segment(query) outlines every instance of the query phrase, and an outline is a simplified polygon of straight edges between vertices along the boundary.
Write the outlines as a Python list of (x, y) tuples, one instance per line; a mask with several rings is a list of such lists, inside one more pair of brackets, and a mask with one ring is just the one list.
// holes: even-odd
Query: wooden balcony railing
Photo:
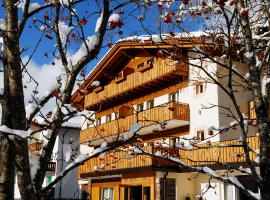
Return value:
[[(209, 165), (217, 163), (215, 162), (228, 163), (233, 163), (244, 162), (245, 160), (244, 151), (240, 144), (238, 140), (227, 140), (229, 141), (224, 141), (220, 142), (212, 143), (210, 147), (205, 145), (199, 148), (194, 149), (190, 151), (183, 150), (179, 150), (179, 157), (181, 160), (189, 165), (193, 166), (202, 165)], [(255, 149), (259, 149), (259, 138), (257, 137), (248, 137), (247, 141), (250, 147), (255, 150)], [(250, 156), (251, 160), (255, 160), (256, 156), (254, 152), (250, 152)]]
[[(151, 166), (176, 166), (178, 165), (174, 163), (165, 159), (150, 157), (152, 156), (129, 154), (129, 151), (117, 151), (119, 152), (110, 153), (106, 153), (104, 157), (100, 158), (94, 158), (88, 161), (83, 165), (79, 167), (79, 175), (85, 173), (95, 173), (107, 171), (120, 170), (130, 169)], [(145, 146), (147, 147), (142, 147), (143, 151), (147, 153), (154, 154), (158, 151), (163, 154), (165, 154), (168, 156), (174, 156), (178, 154), (179, 153), (175, 150), (170, 149), (165, 147), (161, 147)]]
[[(172, 63), (172, 61), (169, 62), (168, 60), (159, 59), (153, 63), (153, 68), (149, 69), (144, 72), (135, 71), (133, 74), (127, 75), (125, 80), (119, 83), (113, 82), (105, 86), (104, 86), (103, 90), (97, 93), (96, 92), (92, 92), (85, 97), (85, 107), (92, 110), (99, 109), (97, 105), (109, 100), (112, 105), (113, 99), (117, 99), (124, 96), (129, 95), (126, 97), (131, 97), (129, 91), (134, 90), (134, 88), (140, 88), (144, 93), (148, 89), (152, 89), (155, 87), (159, 87), (163, 84), (160, 84), (162, 80), (171, 82), (174, 78), (169, 79), (168, 76), (173, 75), (174, 77), (179, 76), (183, 76), (188, 77), (188, 64), (182, 63)], [(176, 81), (179, 81), (179, 79), (175, 78)], [(147, 86), (145, 88), (142, 86)], [(137, 95), (132, 95), (135, 96)]]
[(41, 142), (35, 142), (28, 145), (29, 152), (30, 151), (32, 153), (34, 153), (40, 151), (42, 149), (43, 143)]
[(56, 162), (49, 162), (47, 167), (47, 171), (55, 171), (56, 167)]
[(128, 131), (132, 125), (138, 120), (142, 126), (146, 126), (154, 124), (157, 122), (162, 122), (162, 121), (175, 119), (178, 120), (189, 121), (189, 105), (181, 103), (173, 102), (169, 102), (171, 103), (164, 104), (147, 110), (118, 119), (104, 124), (81, 131), (80, 138), (81, 143), (111, 136), (119, 133)]
[[(150, 153), (153, 155), (159, 150), (159, 155), (162, 154), (166, 158), (173, 156), (178, 159), (190, 166), (210, 165), (217, 164), (217, 162), (231, 164), (229, 163), (238, 164), (236, 163), (243, 164), (240, 162), (245, 162), (245, 158), (243, 148), (239, 144), (239, 140), (231, 140), (227, 141), (212, 143), (211, 146), (202, 145), (201, 147), (192, 150), (188, 150), (172, 148), (159, 147), (147, 146), (142, 148), (145, 152)], [(90, 160), (83, 165), (79, 167), (79, 175), (86, 173), (97, 173), (106, 171), (110, 173), (118, 169), (118, 173), (127, 173), (129, 169), (140, 168), (150, 166), (158, 166), (175, 167), (179, 166), (177, 164), (165, 159), (147, 155), (136, 155), (130, 154), (126, 151), (120, 151), (118, 152), (110, 153), (106, 153), (103, 158), (94, 158)], [(259, 149), (259, 141), (258, 137), (250, 137), (247, 142), (252, 149)], [(254, 152), (250, 152), (250, 156), (251, 160), (255, 160), (256, 156)]]

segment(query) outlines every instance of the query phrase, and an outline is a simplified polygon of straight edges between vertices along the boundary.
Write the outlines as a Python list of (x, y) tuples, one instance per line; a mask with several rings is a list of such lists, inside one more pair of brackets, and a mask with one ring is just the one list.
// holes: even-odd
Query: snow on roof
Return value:
[(132, 36), (121, 39), (116, 42), (117, 43), (125, 41), (138, 41), (143, 42), (149, 40), (153, 41), (154, 42), (162, 42), (162, 40), (170, 39), (191, 38), (197, 38), (209, 36), (210, 31), (206, 32), (207, 31), (197, 30), (199, 31), (188, 32), (174, 33), (174, 36), (173, 36), (169, 34), (162, 34), (148, 35)]

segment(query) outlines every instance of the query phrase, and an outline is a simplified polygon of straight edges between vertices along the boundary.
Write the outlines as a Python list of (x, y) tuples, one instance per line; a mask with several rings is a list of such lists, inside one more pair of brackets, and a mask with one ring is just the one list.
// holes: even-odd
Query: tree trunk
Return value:
[[(17, 1), (13, 0), (9, 1), (5, 1), (6, 15), (6, 29), (7, 33), (4, 39), (4, 65), (3, 63), (5, 74), (5, 91), (4, 89), (5, 95), (4, 100), (5, 108), (5, 112), (7, 112), (6, 118), (4, 124), (13, 129), (20, 130), (26, 130), (26, 116), (24, 103), (24, 99), (22, 77), (22, 71), (20, 61), (19, 30), (18, 32), (18, 9), (16, 5)], [(19, 172), (17, 177), (18, 179), (18, 183), (22, 199), (34, 199), (35, 195), (31, 180), (30, 171), (27, 139), (21, 139), (15, 136), (14, 145), (11, 150), (10, 144), (4, 152), (16, 151), (12, 154), (6, 156), (8, 157), (3, 157), (3, 163), (8, 162), (8, 165), (14, 166), (16, 162), (16, 167)], [(14, 176), (15, 172), (14, 167), (8, 170), (13, 170), (10, 173), (10, 183), (6, 185), (12, 185), (12, 187), (7, 190), (13, 190), (14, 186)], [(14, 199), (12, 191), (12, 197), (8, 199)]]
[(14, 185), (15, 179), (14, 181), (15, 173), (14, 157), (15, 155), (14, 150), (6, 137), (1, 137), (0, 150), (0, 200), (10, 200), (14, 199)]

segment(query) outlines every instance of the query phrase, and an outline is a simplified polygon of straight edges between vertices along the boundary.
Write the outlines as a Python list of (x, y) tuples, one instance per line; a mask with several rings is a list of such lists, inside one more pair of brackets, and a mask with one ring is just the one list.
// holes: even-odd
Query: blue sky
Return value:
[[(134, 4), (128, 6), (121, 10), (125, 13), (121, 15), (124, 25), (123, 30), (123, 34), (121, 35), (118, 34), (119, 28), (109, 32), (113, 42), (117, 41), (119, 39), (135, 34), (139, 35), (143, 35), (147, 34), (143, 29), (141, 23), (137, 19), (138, 15), (144, 15), (146, 19), (142, 22), (145, 28), (150, 29), (153, 33), (158, 33), (157, 27), (159, 23), (158, 17), (160, 13), (156, 6), (157, 5), (153, 5), (145, 12), (135, 9)], [(96, 22), (98, 18), (98, 14), (92, 14), (92, 13), (100, 10), (95, 2), (97, 1), (86, 1), (79, 5), (75, 7), (78, 14), (82, 17), (88, 17), (87, 23), (84, 28), (86, 35), (91, 35), (96, 33), (94, 31)], [(23, 56), (29, 56), (40, 38), (43, 32), (36, 30), (31, 18), (28, 22), (21, 38), (21, 47), (28, 50), (23, 53)], [(33, 61), (38, 65), (48, 64), (52, 63), (52, 56), (50, 56), (50, 52), (55, 48), (55, 41), (44, 37), (36, 52), (33, 56)], [(186, 28), (192, 31), (200, 28), (200, 19), (188, 19), (181, 25)], [(87, 65), (90, 71), (109, 49), (108, 47), (103, 47), (98, 57)], [(81, 44), (75, 40), (71, 40), (71, 43), (69, 47), (69, 52), (71, 53), (75, 52), (79, 48)], [(179, 31), (181, 31), (172, 25), (166, 25), (167, 30), (164, 30), (165, 33), (171, 30)], [(36, 15), (35, 17), (39, 19), (43, 19), (45, 12), (51, 12), (48, 8), (47, 10)], [(0, 18), (4, 18), (4, 12), (3, 8), (0, 8)], [(41, 4), (45, 4), (43, 0), (37, 0), (31, 2), (37, 2)], [(105, 37), (104, 42), (105, 46), (108, 42), (108, 37)], [(178, 1), (175, 6), (176, 7), (180, 6)], [(44, 56), (44, 55), (48, 54), (48, 57)], [(117, 14), (120, 10), (116, 11)]]

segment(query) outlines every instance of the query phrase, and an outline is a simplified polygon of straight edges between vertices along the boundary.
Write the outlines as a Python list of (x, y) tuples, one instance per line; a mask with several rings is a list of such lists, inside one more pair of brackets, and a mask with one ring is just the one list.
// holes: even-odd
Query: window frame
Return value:
[[(178, 99), (179, 99), (179, 93), (178, 92), (169, 93), (169, 97), (168, 97), (169, 102), (178, 102)], [(175, 100), (174, 101), (172, 97), (174, 96)], [(175, 96), (174, 95), (175, 95)]]
[(106, 116), (106, 123), (113, 121), (112, 120), (112, 116), (113, 115), (109, 114), (107, 115)]
[(136, 109), (137, 112), (142, 112), (144, 109), (144, 103), (139, 103), (141, 104), (137, 104)]
[(203, 130), (197, 130), (197, 137), (200, 141), (204, 141), (206, 139), (205, 136), (205, 131)]
[(101, 125), (101, 118), (97, 118), (95, 119), (96, 125), (97, 126)]
[(195, 94), (198, 95), (203, 94), (205, 92), (204, 83), (202, 82), (197, 82), (195, 85)]
[[(101, 190), (100, 194), (100, 198), (101, 200), (105, 200), (104, 195), (104, 191), (109, 190), (109, 194), (110, 194), (109, 200), (114, 200), (114, 188), (112, 187), (101, 187), (100, 190)], [(107, 198), (105, 199), (107, 200)]]
[(153, 99), (149, 101), (147, 101), (146, 106), (147, 109), (150, 109), (154, 107), (154, 99)]

